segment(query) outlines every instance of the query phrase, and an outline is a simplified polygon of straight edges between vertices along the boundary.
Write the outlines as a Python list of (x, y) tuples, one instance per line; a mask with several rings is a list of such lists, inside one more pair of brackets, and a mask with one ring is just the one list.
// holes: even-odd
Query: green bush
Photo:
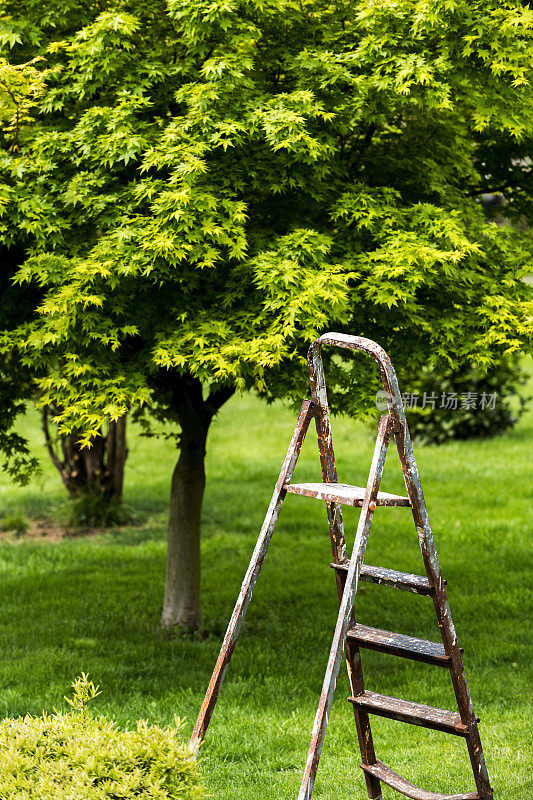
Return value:
[(87, 702), (98, 693), (96, 687), (83, 675), (73, 683), (75, 692), (73, 700), (68, 700), (74, 710), (66, 713), (55, 710), (54, 715), (28, 716), (5, 720), (0, 723), (0, 797), (4, 800), (112, 800), (142, 798), (149, 800), (198, 800), (205, 797), (194, 753), (178, 739), (179, 719), (174, 729), (162, 728), (139, 721), (135, 730), (123, 731), (104, 717), (93, 717), (87, 713)]
[(59, 515), (61, 523), (68, 527), (99, 527), (103, 528), (135, 522), (135, 514), (118, 499), (94, 493), (82, 493), (77, 497), (69, 498), (63, 505)]
[(517, 359), (506, 359), (495, 365), (484, 375), (470, 367), (437, 372), (425, 369), (418, 375), (407, 379), (404, 385), (410, 387), (403, 398), (411, 436), (421, 443), (440, 443), (452, 439), (486, 438), (500, 434), (515, 425), (525, 408), (527, 398), (520, 392), (526, 378)]
[(27, 518), (20, 512), (17, 511), (4, 515), (0, 524), (0, 528), (4, 531), (13, 531), (16, 536), (21, 536), (27, 532), (29, 525)]

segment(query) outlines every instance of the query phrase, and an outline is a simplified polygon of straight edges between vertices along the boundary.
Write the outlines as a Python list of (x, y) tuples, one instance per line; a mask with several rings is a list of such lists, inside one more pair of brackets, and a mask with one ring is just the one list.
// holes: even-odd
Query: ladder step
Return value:
[[(365, 488), (339, 483), (301, 483), (299, 484), (285, 484), (284, 488), (290, 493), (306, 496), (327, 501), (354, 506), (362, 506), (365, 494)], [(409, 498), (383, 492), (378, 492), (376, 503), (379, 506), (410, 506)]]
[(481, 800), (481, 796), (476, 792), (471, 792), (456, 794), (447, 794), (433, 792), (420, 789), (399, 775), (381, 761), (377, 760), (375, 764), (369, 765), (361, 764), (362, 769), (368, 774), (372, 775), (390, 787), (414, 800)]
[(347, 638), (361, 647), (424, 662), (443, 667), (449, 667), (451, 663), (450, 657), (446, 655), (443, 645), (439, 643), (371, 627), (357, 623), (347, 632)]
[[(415, 575), (381, 567), (363, 565), (361, 569), (360, 580), (387, 586), (423, 595), (431, 596), (435, 594), (435, 588), (431, 586), (427, 577)], [(348, 571), (350, 564), (349, 559), (345, 562), (340, 564), (331, 563), (331, 567), (338, 570)]]
[(369, 691), (365, 691), (360, 695), (348, 698), (355, 707), (377, 715), (461, 736), (468, 736), (468, 726), (462, 723), (458, 713), (383, 695)]

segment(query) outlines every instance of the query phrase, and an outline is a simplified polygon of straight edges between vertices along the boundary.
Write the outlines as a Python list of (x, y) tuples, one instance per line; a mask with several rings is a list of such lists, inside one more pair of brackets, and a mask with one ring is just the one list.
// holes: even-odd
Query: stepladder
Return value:
[[(298, 800), (309, 800), (312, 794), (341, 662), (346, 661), (354, 717), (367, 793), (370, 800), (381, 800), (383, 784), (414, 800), (494, 800), (483, 753), (478, 726), (463, 665), (462, 651), (457, 638), (409, 432), (395, 370), (386, 352), (373, 340), (339, 333), (326, 333), (311, 344), (308, 356), (311, 398), (303, 401), (292, 438), (282, 467), (192, 735), (191, 744), (196, 749), (204, 738), (249, 604), (283, 504), (288, 493), (325, 501), (339, 608), (322, 689), (314, 722)], [(360, 487), (338, 482), (322, 355), (323, 345), (364, 352), (378, 364), (387, 410), (379, 420), (376, 442), (366, 486)], [(379, 716), (454, 735), (465, 740), (473, 775), (474, 789), (452, 794), (420, 789), (377, 758), (370, 721), (372, 716)], [(444, 668), (449, 672), (457, 706), (457, 711), (442, 709), (365, 690), (361, 654), (363, 648)], [(441, 637), (439, 643), (359, 624), (355, 620), (354, 604), (360, 580), (431, 598)], [(416, 575), (381, 566), (370, 566), (363, 562), (374, 514), (378, 506), (391, 507), (407, 506), (411, 509), (426, 575)], [(313, 420), (316, 428), (322, 476), (321, 483), (293, 483), (292, 479), (303, 442)], [(391, 441), (395, 443), (406, 487), (405, 497), (379, 490), (388, 448)], [(348, 556), (341, 506), (359, 507), (360, 513), (352, 551)]]

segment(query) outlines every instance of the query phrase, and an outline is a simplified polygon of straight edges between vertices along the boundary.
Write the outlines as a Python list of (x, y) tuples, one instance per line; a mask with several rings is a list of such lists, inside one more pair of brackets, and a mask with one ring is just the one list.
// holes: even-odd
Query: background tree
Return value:
[[(107, 422), (105, 436), (103, 431), (91, 449), (81, 449), (76, 433), (60, 435), (49, 422), (50, 410), (46, 405), (42, 410), (42, 426), (47, 450), (71, 498), (76, 501), (70, 512), (77, 520), (92, 523), (105, 523), (119, 517), (127, 453), (126, 442), (126, 415)], [(34, 373), (31, 368), (23, 366), (9, 353), (0, 359), (0, 394), (2, 398), (3, 417), (0, 426), (1, 449), (7, 457), (6, 465), (14, 477), (23, 482), (28, 481), (32, 471), (38, 466), (36, 458), (30, 458), (26, 442), (12, 430), (16, 417), (25, 410), (27, 404), (35, 395)], [(4, 138), (4, 146), (10, 154), (20, 152), (19, 139), (22, 132), (34, 119), (31, 112), (35, 102), (45, 91), (46, 71), (40, 72), (35, 66), (44, 59), (38, 58), (24, 64), (11, 64), (4, 59), (0, 59), (0, 116)], [(24, 262), (26, 255), (19, 236), (16, 242), (9, 241), (2, 249), (3, 272), (0, 276), (0, 326), (8, 331), (28, 320), (44, 295), (41, 289), (33, 285), (13, 285), (12, 280), (19, 266)]]
[(50, 417), (58, 412), (51, 407), (45, 406), (41, 412), (42, 427), (46, 448), (52, 462), (58, 471), (71, 500), (69, 508), (69, 523), (76, 525), (101, 525), (105, 526), (125, 521), (128, 517), (121, 505), (124, 482), (124, 473), (127, 456), (126, 433), (126, 413), (115, 420), (110, 419), (103, 425), (99, 436), (95, 438), (91, 448), (81, 446), (80, 437), (77, 431), (61, 434), (50, 423)]
[[(44, 440), (48, 452), (72, 501), (69, 512), (72, 523), (103, 524), (119, 521), (125, 516), (121, 504), (124, 479), (124, 469), (127, 456), (126, 437), (126, 415), (106, 422), (101, 434), (92, 448), (81, 448), (77, 433), (61, 434), (50, 420), (53, 410), (46, 405), (41, 411)], [(0, 422), (0, 450), (4, 457), (4, 466), (17, 481), (27, 484), (34, 470), (39, 468), (38, 459), (30, 456), (27, 444), (14, 428), (16, 420), (36, 398), (35, 372), (29, 365), (23, 366), (15, 352), (4, 352), (0, 357), (0, 400), (2, 411)], [(26, 254), (17, 247), (3, 248), (2, 252), (3, 271), (0, 275), (0, 326), (7, 336), (24, 321), (30, 320), (37, 304), (42, 300), (43, 292), (31, 285), (13, 285), (12, 279)]]
[[(307, 391), (303, 355), (310, 340), (329, 327), (376, 338), (400, 365), (477, 363), (481, 368), (522, 347), (532, 336), (524, 281), (531, 244), (523, 232), (491, 224), (477, 198), (497, 160), (482, 160), (504, 141), (511, 169), (525, 175), (529, 168), (515, 152), (533, 131), (531, 8), (512, 0), (340, 2), (277, 0), (137, 0), (90, 3), (28, 0), (22, 16), (19, 4), (4, 0), (3, 52), (18, 66), (42, 55), (44, 94), (33, 101), (33, 122), (5, 133), (0, 168), (0, 234), (6, 246), (22, 245), (26, 256), (15, 277), (18, 284), (39, 287), (43, 295), (29, 322), (2, 336), (2, 352), (36, 372), (41, 404), (56, 407), (55, 420), (63, 434), (82, 430), (81, 443), (92, 443), (105, 419), (116, 419), (132, 408), (150, 410), (145, 420), (179, 423), (179, 457), (172, 479), (163, 624), (200, 625), (200, 525), (206, 441), (211, 419), (235, 390), (254, 388), (267, 397), (304, 395)], [(336, 386), (331, 401), (340, 410), (362, 411), (377, 384), (368, 364), (334, 361), (328, 367)], [(519, 179), (513, 186), (513, 200), (519, 206), (527, 183)]]

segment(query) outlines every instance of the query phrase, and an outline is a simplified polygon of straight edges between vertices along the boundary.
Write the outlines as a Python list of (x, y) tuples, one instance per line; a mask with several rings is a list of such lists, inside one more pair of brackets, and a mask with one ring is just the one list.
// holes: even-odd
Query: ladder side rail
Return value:
[[(317, 408), (315, 420), (322, 474), (324, 482), (337, 482), (338, 478), (337, 473), (323, 364), (319, 348), (309, 347), (308, 362), (311, 392)], [(337, 564), (346, 562), (347, 554), (341, 504), (326, 502), (326, 507), (333, 560)], [(369, 716), (366, 711), (352, 706), (363, 764), (370, 766), (376, 762), (376, 758)], [(364, 693), (364, 681), (360, 651), (358, 645), (346, 641), (344, 649), (351, 696)], [(364, 772), (368, 795), (371, 800), (382, 800), (381, 783), (372, 773)], [(336, 570), (335, 575), (339, 605), (341, 604), (346, 582), (346, 574)], [(348, 627), (355, 625), (355, 616), (352, 608)]]
[(228, 625), (221, 649), (200, 711), (189, 744), (197, 750), (205, 736), (232, 654), (264, 560), (267, 552), (286, 492), (284, 486), (291, 480), (311, 418), (315, 414), (316, 406), (311, 400), (304, 400), (301, 407), (294, 432), (273, 493), (262, 527), (231, 618)]
[[(378, 362), (385, 391), (387, 391), (386, 374), (379, 360), (380, 356), (387, 358), (386, 354), (376, 343), (361, 337), (346, 336), (339, 334), (327, 333), (311, 344), (308, 353), (308, 364), (312, 396), (319, 410), (316, 417), (317, 430), (324, 482), (337, 482), (337, 475), (333, 448), (325, 379), (321, 350), (322, 343), (362, 350), (373, 356)], [(353, 705), (353, 710), (362, 761), (366, 766), (376, 763), (376, 758), (369, 716), (367, 712)], [(364, 680), (360, 650), (355, 644), (346, 641), (345, 646), (346, 661), (351, 694), (355, 696), (364, 692)], [(341, 514), (340, 506), (336, 509), (327, 504), (328, 518), (334, 563), (343, 563), (347, 557), (345, 539), (343, 530), (341, 546), (336, 528), (336, 513)], [(364, 772), (368, 795), (371, 800), (382, 800), (381, 782), (370, 773)], [(337, 591), (340, 605), (346, 584), (346, 574), (341, 576), (340, 571), (336, 570)], [(355, 616), (352, 608), (349, 627), (355, 624)], [(320, 430), (318, 420), (324, 420)]]
[(462, 722), (468, 726), (469, 732), (466, 741), (477, 790), (484, 800), (492, 800), (493, 793), (483, 752), (479, 731), (464, 667), (461, 649), (458, 642), (432, 530), (400, 392), (395, 371), (389, 358), (384, 364), (390, 396), (389, 404), (394, 406), (393, 422), (395, 439), (409, 499), (426, 571), (430, 583), (436, 589), (433, 598), (434, 607), (445, 652), (451, 659), (450, 675)]
[[(362, 764), (369, 767), (377, 763), (370, 722), (370, 717), (367, 711), (352, 704), (357, 735), (361, 754)], [(350, 691), (352, 697), (363, 694), (365, 689), (360, 649), (357, 643), (345, 639), (345, 652)], [(381, 782), (375, 775), (367, 771), (363, 771), (367, 788), (368, 797), (372, 800), (382, 800)], [(349, 629), (355, 626), (355, 614), (353, 608), (348, 625)], [(342, 573), (343, 590), (346, 582), (346, 573)]]
[(299, 795), (299, 800), (307, 800), (311, 797), (330, 712), (355, 596), (360, 572), (363, 560), (382, 474), (390, 435), (390, 416), (384, 415), (380, 420), (377, 439), (362, 507), (359, 520), (353, 550), (332, 644), (318, 708), (314, 723), (311, 741)]
[[(337, 473), (327, 395), (323, 365), (320, 350), (311, 346), (308, 355), (308, 362), (312, 399), (316, 406), (315, 420), (323, 481), (333, 483), (337, 482)], [(343, 563), (347, 559), (346, 545), (341, 508), (341, 504), (328, 502), (326, 504), (333, 558), (338, 563)], [(337, 577), (337, 587), (340, 601), (343, 590), (343, 585)]]
[(473, 770), (476, 787), (483, 800), (492, 800), (493, 793), (483, 752), (479, 731), (464, 667), (462, 655), (452, 618), (449, 602), (431, 527), (407, 423), (403, 414), (396, 426), (395, 436), (407, 492), (411, 501), (413, 516), (428, 579), (435, 589), (433, 601), (443, 644), (446, 653), (451, 659), (451, 678), (462, 722), (468, 726), (469, 733), (466, 738), (467, 747)]

